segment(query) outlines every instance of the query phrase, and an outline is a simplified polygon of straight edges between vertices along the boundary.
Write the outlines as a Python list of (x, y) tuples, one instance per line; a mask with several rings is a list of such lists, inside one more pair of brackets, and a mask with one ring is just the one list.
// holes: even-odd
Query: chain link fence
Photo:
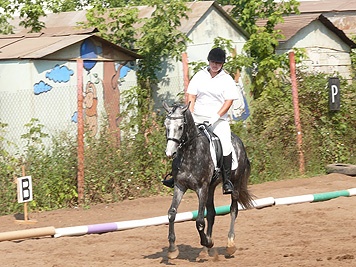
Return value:
[[(38, 94), (34, 93), (34, 89), (24, 89), (13, 91), (2, 92), (0, 95), (0, 122), (2, 125), (2, 136), (7, 142), (2, 143), (10, 153), (23, 153), (26, 145), (26, 139), (21, 136), (32, 132), (31, 127), (35, 127), (31, 122), (34, 118), (39, 124), (43, 125), (41, 131), (49, 136), (41, 140), (46, 146), (50, 146), (51, 141), (50, 137), (58, 134), (62, 132), (75, 136), (77, 135), (78, 107), (78, 89), (76, 85), (59, 85), (54, 87), (49, 91)], [(91, 134), (99, 138), (100, 128), (108, 118), (107, 109), (110, 104), (110, 99), (105, 95), (104, 88), (105, 84), (99, 83), (86, 82), (83, 86), (83, 111), (84, 121), (86, 125), (86, 131), (95, 131)], [(166, 83), (163, 88), (155, 88), (154, 96), (155, 106), (158, 109), (162, 107), (162, 100), (175, 102), (179, 100), (179, 91), (184, 92), (181, 77), (175, 77), (170, 80), (168, 87)], [(123, 92), (135, 86), (135, 82), (127, 81), (118, 83), (120, 92), (116, 96), (120, 98), (120, 102), (115, 100), (114, 103), (123, 103)], [(125, 107), (121, 106), (118, 110), (123, 111)], [(120, 114), (114, 114), (117, 118)]]

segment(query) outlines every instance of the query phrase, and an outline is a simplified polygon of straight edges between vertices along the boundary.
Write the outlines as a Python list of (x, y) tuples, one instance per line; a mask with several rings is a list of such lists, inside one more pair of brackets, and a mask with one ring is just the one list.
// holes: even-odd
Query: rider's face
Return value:
[(221, 69), (223, 65), (223, 63), (221, 63), (213, 61), (209, 61), (209, 63), (210, 71), (214, 73), (218, 73)]

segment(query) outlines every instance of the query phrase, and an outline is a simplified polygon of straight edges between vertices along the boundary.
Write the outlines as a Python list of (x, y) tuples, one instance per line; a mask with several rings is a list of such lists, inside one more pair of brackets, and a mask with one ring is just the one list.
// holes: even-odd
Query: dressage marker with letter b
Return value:
[(18, 203), (20, 203), (29, 202), (33, 200), (32, 191), (32, 181), (31, 176), (27, 176), (18, 178), (17, 177), (18, 196)]
[[(34, 220), (29, 220), (28, 217), (28, 211), (27, 202), (29, 202), (33, 200), (32, 184), (32, 180), (31, 176), (25, 176), (17, 178), (17, 193), (18, 203), (24, 203), (24, 219), (22, 220), (16, 220), (17, 223), (35, 223), (38, 221)], [(24, 174), (24, 167), (23, 169), (23, 176)]]

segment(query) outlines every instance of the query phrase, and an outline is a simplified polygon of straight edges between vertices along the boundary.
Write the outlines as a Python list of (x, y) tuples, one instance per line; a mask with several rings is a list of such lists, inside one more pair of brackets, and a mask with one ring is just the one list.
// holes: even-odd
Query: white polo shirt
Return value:
[[(211, 117), (216, 114), (221, 108), (226, 100), (234, 100), (239, 98), (240, 96), (238, 89), (235, 82), (231, 76), (223, 70), (219, 73), (213, 78), (211, 76), (209, 72), (208, 67), (199, 71), (194, 75), (189, 84), (186, 92), (192, 95), (196, 95), (196, 100), (194, 108), (194, 114), (202, 116)], [(227, 120), (229, 115), (226, 113), (220, 118)]]

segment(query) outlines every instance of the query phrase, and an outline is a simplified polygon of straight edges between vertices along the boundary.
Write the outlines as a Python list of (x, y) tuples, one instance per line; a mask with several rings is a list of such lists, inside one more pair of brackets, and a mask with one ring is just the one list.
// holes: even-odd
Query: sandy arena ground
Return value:
[[(177, 244), (180, 250), (180, 254), (177, 259), (171, 260), (167, 259), (168, 239), (167, 241), (168, 225), (153, 226), (99, 234), (55, 238), (51, 236), (21, 240), (0, 242), (0, 266), (55, 267), (72, 267), (85, 266), (89, 267), (134, 266), (156, 267), (161, 266), (239, 266), (247, 267), (326, 266), (331, 267), (356, 266), (356, 197), (339, 197), (328, 201), (277, 206), (241, 211), (236, 222), (236, 242), (238, 249), (232, 258), (225, 257), (225, 250), (229, 221), (229, 215), (217, 216), (213, 232), (214, 248), (207, 257), (198, 256), (202, 249), (194, 221), (176, 223)], [(67, 209), (48, 212), (30, 213), (30, 219), (38, 221), (33, 224), (17, 224), (13, 215), (0, 217), (0, 233), (4, 232), (51, 226), (57, 228), (142, 219), (166, 215), (171, 201), (170, 196), (130, 200), (114, 204), (93, 206), (88, 209)], [(266, 183), (249, 186), (256, 199), (267, 197), (276, 198), (328, 192), (356, 188), (356, 177), (337, 174), (331, 174), (323, 176)], [(197, 199), (193, 192), (185, 195), (178, 212), (192, 211), (197, 209)], [(230, 197), (221, 194), (221, 188), (217, 188), (216, 206), (229, 205)]]

